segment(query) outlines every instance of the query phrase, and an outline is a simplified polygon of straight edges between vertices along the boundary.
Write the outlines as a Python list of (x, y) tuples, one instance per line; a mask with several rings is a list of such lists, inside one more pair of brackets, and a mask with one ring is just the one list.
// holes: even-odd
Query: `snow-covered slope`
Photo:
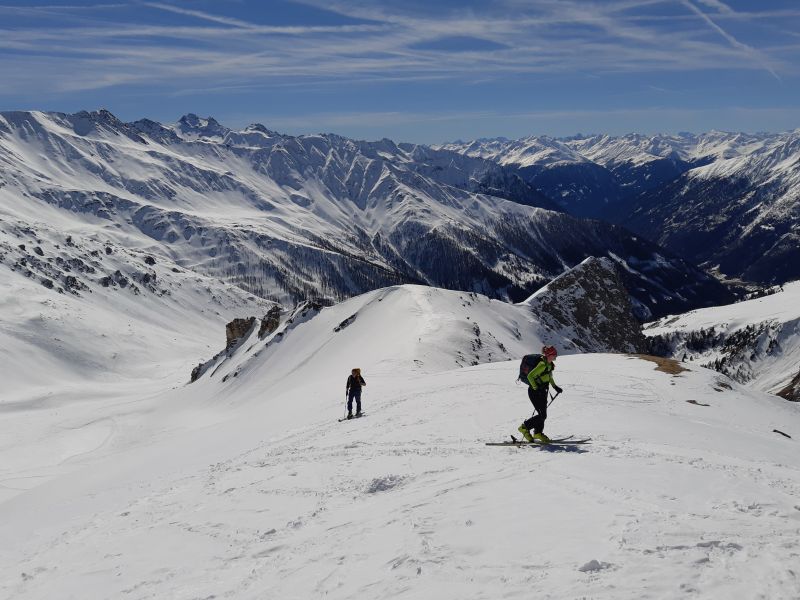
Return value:
[(0, 284), (4, 292), (0, 298), (0, 332), (3, 357), (3, 405), (44, 400), (53, 390), (36, 400), (37, 389), (62, 388), (68, 384), (79, 386), (128, 378), (160, 379), (191, 359), (185, 355), (200, 352), (212, 345), (225, 322), (240, 314), (265, 312), (272, 304), (231, 285), (181, 269), (164, 256), (150, 254), (146, 248), (118, 244), (100, 230), (86, 237), (70, 232), (68, 221), (57, 230), (41, 223), (12, 222), (4, 219), (0, 224)]
[[(364, 348), (364, 357), (379, 357), (388, 370), (428, 372), (517, 358), (547, 343), (557, 344), (564, 351), (616, 351), (628, 348), (620, 336), (580, 336), (571, 320), (544, 325), (548, 312), (525, 305), (512, 305), (480, 295), (418, 286), (403, 286), (375, 291), (327, 308), (317, 303), (304, 303), (289, 312), (242, 294), (238, 288), (171, 269), (147, 255), (137, 255), (112, 246), (85, 244), (72, 237), (58, 248), (39, 240), (42, 257), (37, 253), (18, 259), (17, 271), (6, 272), (9, 294), (0, 304), (5, 320), (2, 325), (4, 392), (0, 408), (8, 434), (0, 448), (13, 454), (2, 474), (17, 473), (23, 465), (28, 475), (7, 480), (8, 494), (49, 477), (74, 456), (98, 448), (112, 448), (131, 431), (131, 424), (166, 400), (158, 398), (163, 389), (185, 384), (190, 378), (231, 384), (240, 373), (258, 367), (268, 355), (271, 366), (261, 384), (266, 391), (269, 381), (282, 382), (287, 373), (307, 371), (317, 377), (334, 363), (327, 347), (343, 343)], [(76, 283), (62, 293), (39, 285), (40, 269), (54, 269), (65, 264), (73, 274), (52, 276), (57, 282), (71, 276)], [(632, 314), (606, 313), (600, 306), (591, 319), (633, 321)], [(588, 315), (563, 299), (559, 305), (559, 315)], [(47, 438), (52, 442), (46, 452), (28, 452)], [(585, 285), (603, 285), (603, 280), (586, 275), (581, 279)], [(235, 317), (239, 320), (223, 335), (225, 322)], [(39, 419), (30, 419), (30, 411), (44, 411)], [(205, 363), (222, 346), (227, 336), (228, 346)], [(318, 354), (320, 359), (309, 365), (307, 357)], [(626, 297), (623, 287), (617, 285), (616, 294)], [(32, 241), (20, 231), (21, 241)], [(336, 363), (337, 372), (346, 367)]]
[(800, 400), (796, 392), (788, 386), (800, 371), (800, 281), (785, 285), (782, 290), (771, 295), (730, 305), (699, 310), (676, 316), (667, 317), (647, 325), (644, 332), (655, 352), (684, 360), (690, 360), (720, 371), (742, 383), (751, 382), (756, 389), (778, 393), (795, 400)]
[[(222, 381), (218, 374), (164, 394), (153, 413), (119, 418), (137, 426), (110, 444), (55, 468), (52, 479), (0, 504), (0, 593), (11, 598), (277, 597), (384, 598), (529, 596), (534, 588), (552, 597), (630, 598), (687, 596), (792, 599), (800, 593), (797, 495), (800, 491), (797, 442), (772, 431), (798, 434), (799, 406), (747, 389), (717, 373), (692, 365), (620, 355), (559, 356), (555, 377), (565, 391), (550, 408), (547, 432), (593, 436), (592, 444), (571, 448), (491, 448), (483, 443), (506, 438), (532, 410), (523, 386), (515, 386), (518, 360), (458, 368), (456, 350), (474, 342), (473, 321), (481, 329), (482, 352), (500, 355), (499, 340), (514, 354), (544, 341), (514, 316), (527, 308), (415, 286), (380, 291), (297, 318), (281, 341), (248, 352), (245, 343), (236, 354), (238, 374)], [(339, 424), (346, 375), (357, 365), (365, 375), (365, 418)]]
[(72, 229), (91, 228), (117, 240), (167, 256), (184, 268), (229, 282), (260, 296), (287, 303), (312, 297), (336, 300), (397, 283), (420, 283), (484, 293), (502, 299), (520, 300), (561, 272), (590, 256), (619, 256), (636, 282), (628, 290), (656, 316), (730, 300), (725, 290), (702, 272), (619, 228), (580, 219), (537, 207), (548, 203), (513, 171), (485, 159), (384, 140), (367, 144), (333, 135), (286, 137), (257, 124), (237, 133), (212, 120), (188, 115), (172, 129), (151, 121), (123, 123), (106, 111), (73, 114), (18, 112), (0, 114), (0, 214), (22, 221), (67, 222)]
[(150, 254), (150, 246), (140, 247), (130, 240), (120, 245), (105, 230), (73, 229), (71, 221), (50, 216), (55, 228), (36, 222), (21, 223), (3, 218), (0, 224), (0, 374), (0, 500), (34, 486), (70, 468), (77, 457), (103, 449), (122, 431), (127, 420), (152, 409), (148, 399), (170, 388), (184, 384), (193, 365), (222, 343), (225, 323), (235, 317), (266, 312), (272, 304), (225, 283), (182, 269), (160, 253)]

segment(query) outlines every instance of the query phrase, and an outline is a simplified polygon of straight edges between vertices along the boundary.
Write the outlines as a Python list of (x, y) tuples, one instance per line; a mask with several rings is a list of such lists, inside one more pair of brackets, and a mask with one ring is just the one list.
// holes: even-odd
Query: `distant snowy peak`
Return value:
[(486, 139), (460, 143), (456, 142), (435, 147), (464, 154), (493, 160), (501, 164), (520, 167), (537, 166), (549, 166), (565, 163), (576, 163), (589, 162), (587, 159), (560, 140), (545, 136), (535, 136), (516, 140), (508, 140), (504, 138)]
[(225, 134), (223, 142), (227, 145), (249, 148), (268, 148), (286, 137), (271, 130), (260, 124), (251, 124), (243, 130), (237, 131), (230, 130)]
[(188, 113), (180, 118), (171, 128), (181, 139), (188, 141), (205, 141), (226, 144), (224, 145), (260, 148), (266, 148), (287, 137), (269, 129), (262, 124), (254, 123), (240, 130), (231, 129), (222, 125), (214, 118), (210, 116), (202, 118), (193, 113)]
[(199, 138), (212, 139), (219, 141), (223, 140), (230, 131), (228, 128), (222, 126), (213, 117), (201, 118), (192, 113), (190, 113), (180, 118), (174, 127), (180, 136), (186, 139), (195, 139)]
[(703, 134), (645, 135), (633, 133), (620, 136), (605, 135), (575, 136), (567, 138), (554, 138), (547, 136), (534, 136), (513, 140), (504, 138), (484, 139), (446, 144), (441, 147), (472, 156), (479, 156), (519, 167), (541, 166), (545, 167), (558, 163), (570, 162), (574, 163), (591, 162), (612, 169), (623, 164), (640, 166), (652, 161), (667, 159), (692, 163), (700, 163), (746, 155), (758, 151), (772, 140), (780, 140), (795, 133), (777, 134), (752, 134), (711, 131)]
[(697, 262), (719, 270), (726, 276), (769, 285), (800, 279), (800, 130), (773, 136), (750, 136), (733, 152), (722, 153), (725, 157), (687, 171), (680, 177), (647, 195), (634, 199), (622, 223), (627, 227)]
[(800, 183), (800, 129), (781, 135), (737, 147), (735, 151), (721, 152), (714, 162), (691, 171), (689, 175), (701, 178), (740, 177), (746, 176), (755, 182), (766, 182), (789, 177)]
[[(769, 285), (800, 278), (800, 130), (774, 134), (762, 133), (750, 134), (713, 131), (701, 134), (647, 135), (643, 134), (578, 136), (556, 140), (546, 137), (511, 140), (499, 139), (454, 143), (445, 147), (473, 156), (481, 155), (516, 169), (531, 186), (556, 201), (562, 209), (577, 216), (603, 219), (621, 224), (692, 261), (718, 270), (726, 276)], [(552, 149), (556, 143), (579, 157), (569, 160), (563, 152), (558, 162), (533, 150), (545, 146)], [(529, 152), (523, 158), (519, 148), (530, 148)]]

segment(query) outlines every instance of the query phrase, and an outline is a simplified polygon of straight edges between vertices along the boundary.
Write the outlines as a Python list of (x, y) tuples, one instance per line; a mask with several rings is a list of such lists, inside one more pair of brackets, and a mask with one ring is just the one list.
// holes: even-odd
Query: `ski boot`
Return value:
[(348, 412), (347, 417), (345, 417), (349, 420), (353, 418), (353, 416), (352, 412)]
[(362, 416), (362, 412), (360, 410), (355, 413), (355, 417), (357, 418)]
[(535, 441), (534, 440), (534, 439), (531, 435), (530, 430), (525, 427), (524, 422), (518, 429), (518, 431), (522, 434), (526, 441), (531, 442)]
[(543, 433), (536, 433), (533, 435), (533, 439), (540, 443), (547, 444), (551, 442), (550, 438)]

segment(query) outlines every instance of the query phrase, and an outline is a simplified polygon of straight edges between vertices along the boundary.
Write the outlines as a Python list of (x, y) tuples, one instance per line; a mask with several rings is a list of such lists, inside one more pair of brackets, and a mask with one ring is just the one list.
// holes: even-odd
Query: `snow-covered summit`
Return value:
[(213, 117), (201, 118), (191, 112), (179, 119), (175, 126), (176, 130), (180, 136), (186, 139), (206, 139), (221, 142), (231, 130), (219, 124)]
[(561, 140), (547, 136), (532, 136), (516, 140), (510, 140), (503, 138), (484, 139), (460, 143), (456, 142), (439, 146), (440, 148), (473, 156), (490, 159), (502, 164), (520, 167), (539, 166), (551, 166), (566, 163), (575, 163), (588, 162), (588, 159), (583, 156)]

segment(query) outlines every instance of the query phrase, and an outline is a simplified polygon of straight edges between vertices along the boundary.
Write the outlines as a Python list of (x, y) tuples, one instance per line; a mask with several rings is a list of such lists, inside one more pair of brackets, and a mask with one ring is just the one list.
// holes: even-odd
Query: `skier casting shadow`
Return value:
[(356, 412), (355, 417), (362, 417), (361, 398), (362, 387), (366, 385), (365, 381), (361, 375), (359, 368), (354, 368), (347, 380), (346, 386), (347, 408), (347, 419), (352, 419), (353, 417), (352, 408), (353, 400), (356, 399)]
[[(554, 381), (552, 373), (555, 367), (554, 361), (557, 356), (557, 352), (555, 346), (543, 346), (541, 355), (529, 355), (523, 358), (521, 368), (520, 379), (524, 377), (528, 384), (528, 396), (535, 410), (534, 414), (521, 425), (518, 430), (528, 442), (550, 443), (550, 439), (543, 433), (545, 421), (547, 417), (548, 397), (548, 389), (551, 384), (558, 395), (563, 391)], [(529, 369), (525, 377), (524, 370)], [(535, 432), (531, 435), (531, 428)]]

